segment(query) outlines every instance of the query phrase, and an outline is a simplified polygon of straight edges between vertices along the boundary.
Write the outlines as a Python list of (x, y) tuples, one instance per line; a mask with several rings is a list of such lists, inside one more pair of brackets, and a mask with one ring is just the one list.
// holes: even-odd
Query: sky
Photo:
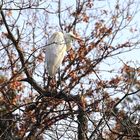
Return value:
[[(139, 49), (135, 50), (115, 56), (111, 58), (107, 58), (100, 66), (100, 70), (107, 71), (107, 70), (118, 69), (119, 70), (122, 65), (128, 61), (130, 62), (129, 65), (137, 67), (140, 63), (140, 47), (139, 45)], [(57, 10), (58, 4), (56, 0), (47, 0), (47, 4), (42, 2), (41, 8), (42, 7), (48, 7), (47, 9), (51, 12), (48, 16), (49, 25), (55, 28), (48, 28), (47, 34), (49, 34), (49, 37), (53, 32), (58, 31), (60, 31), (58, 16), (59, 15), (54, 14)], [(109, 11), (111, 13), (114, 9), (114, 7), (116, 0), (99, 0), (101, 1), (95, 0), (94, 3), (94, 9), (90, 10), (90, 8), (87, 13), (88, 14), (92, 16), (93, 16), (100, 12), (101, 9), (105, 9)], [(90, 23), (82, 23), (81, 26), (79, 23), (78, 25), (76, 28), (76, 29), (83, 39), (90, 34), (90, 31), (92, 28), (94, 21), (90, 21)], [(130, 40), (129, 39), (132, 34), (130, 31), (130, 29), (129, 27), (123, 31), (119, 34), (118, 35), (113, 43), (114, 44), (120, 43), (120, 44), (126, 40)], [(138, 36), (137, 40), (138, 38), (140, 41), (140, 35), (139, 37), (140, 31), (140, 24), (139, 20), (140, 16), (140, 12), (136, 14), (131, 24), (133, 28), (138, 30), (135, 32)], [(67, 2), (67, 0), (63, 0), (61, 5), (61, 9), (62, 11), (66, 9), (65, 8), (69, 7), (74, 10), (75, 4), (76, 6), (75, 0), (70, 0), (72, 1)], [(67, 17), (67, 12), (63, 11), (61, 16), (63, 17), (61, 18), (66, 20), (62, 20), (62, 23), (66, 23), (66, 24), (70, 23), (73, 19), (72, 17)], [(115, 75), (117, 73), (112, 73), (102, 72), (100, 76), (106, 79), (107, 79)], [(131, 10), (135, 12), (137, 9), (137, 11), (140, 10), (139, 7), (139, 0), (135, 0), (136, 4), (131, 6), (130, 8), (130, 12)], [(120, 5), (121, 7), (125, 7), (126, 5), (126, 0), (120, 0)], [(21, 19), (19, 21), (19, 25), (21, 25), (23, 24), (24, 16), (24, 14)], [(88, 27), (85, 34), (84, 30), (87, 25), (88, 24)], [(38, 32), (37, 38), (40, 39), (39, 37), (40, 32)], [(24, 12), (29, 15), (28, 10), (27, 11), (25, 10)], [(101, 19), (108, 18), (106, 17), (98, 17)], [(44, 45), (48, 38), (45, 38), (47, 39), (43, 41), (44, 43)], [(15, 17), (17, 17), (16, 13), (15, 12)], [(30, 19), (34, 18), (35, 17), (30, 17)], [(28, 30), (29, 33), (32, 30)], [(35, 26), (37, 26), (36, 23)]]
[[(140, 65), (140, 47), (139, 45), (139, 49), (128, 52), (105, 60), (104, 61), (100, 66), (100, 70), (102, 70), (102, 72), (100, 75), (100, 77), (104, 79), (108, 79), (118, 74), (117, 71), (118, 70), (119, 70), (122, 65), (128, 61), (130, 61), (130, 63), (133, 67), (134, 66)], [(93, 14), (96, 14), (96, 12), (99, 12), (96, 8), (99, 9), (103, 7), (110, 10), (114, 8), (114, 1), (116, 0), (104, 0), (98, 1), (96, 0), (94, 4), (95, 5), (95, 10), (89, 12), (93, 12)], [(58, 16), (57, 18), (55, 14), (50, 14), (52, 15), (48, 16), (49, 20), (51, 26), (54, 26), (54, 29), (51, 28), (48, 32), (49, 33), (55, 32), (55, 31), (60, 30), (60, 28), (55, 26), (58, 25)], [(114, 43), (114, 44), (117, 43), (122, 42), (126, 39), (130, 37), (131, 33), (128, 30), (130, 29), (126, 30), (120, 34), (119, 35)], [(139, 34), (140, 30), (140, 24), (139, 20), (140, 16), (140, 11), (135, 17), (133, 22), (132, 24), (134, 28), (138, 27), (136, 33)], [(64, 7), (71, 6), (75, 5), (75, 0), (72, 0), (68, 2), (67, 0), (63, 0), (62, 10), (66, 8)], [(82, 28), (83, 27), (79, 25), (78, 27), (77, 25), (77, 30), (84, 39), (84, 34)], [(54, 8), (58, 5), (54, 2), (55, 3), (49, 3), (49, 0), (48, 1), (48, 2), (50, 5), (50, 9), (54, 12), (56, 8)], [(111, 70), (114, 69), (116, 70), (116, 72), (112, 73), (104, 72), (110, 70)], [(138, 5), (133, 6), (135, 7), (130, 7), (135, 10), (136, 10)], [(122, 1), (120, 0), (122, 3), (122, 5), (125, 5), (125, 0)], [(63, 18), (65, 18), (67, 14), (65, 13), (63, 13)], [(87, 29), (90, 31), (92, 24), (89, 24), (89, 29)], [(88, 35), (88, 31), (87, 31), (86, 35)], [(139, 0), (135, 0), (138, 2), (139, 2)], [(70, 22), (68, 19), (67, 22)], [(140, 36), (137, 37), (140, 39)], [(85, 25), (86, 27), (86, 24)]]

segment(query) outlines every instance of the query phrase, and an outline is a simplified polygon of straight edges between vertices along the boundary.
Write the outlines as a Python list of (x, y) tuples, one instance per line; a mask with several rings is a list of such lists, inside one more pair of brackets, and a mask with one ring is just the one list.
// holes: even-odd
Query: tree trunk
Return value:
[(79, 101), (79, 105), (78, 103), (79, 112), (78, 110), (79, 113), (77, 117), (78, 121), (78, 140), (87, 140), (87, 118), (85, 110), (85, 107), (86, 103), (83, 96), (82, 95)]

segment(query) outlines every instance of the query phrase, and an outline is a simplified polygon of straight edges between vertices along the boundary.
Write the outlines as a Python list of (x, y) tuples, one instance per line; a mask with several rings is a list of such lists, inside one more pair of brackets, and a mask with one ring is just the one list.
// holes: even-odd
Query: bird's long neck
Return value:
[(66, 36), (65, 37), (65, 42), (67, 47), (67, 51), (71, 49), (71, 39)]
[(67, 45), (67, 51), (71, 49), (71, 43), (65, 45)]

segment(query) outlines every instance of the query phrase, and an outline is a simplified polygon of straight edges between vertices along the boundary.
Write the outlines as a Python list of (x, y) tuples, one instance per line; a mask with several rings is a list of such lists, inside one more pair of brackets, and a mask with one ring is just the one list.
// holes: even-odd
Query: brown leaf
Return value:
[(90, 21), (89, 20), (89, 16), (85, 15), (83, 17), (83, 21), (86, 22)]
[(71, 73), (69, 74), (72, 79), (75, 80), (77, 79), (77, 75), (75, 71), (71, 71), (73, 72), (69, 72)]
[(70, 49), (68, 57), (69, 57), (70, 61), (73, 61), (75, 57), (75, 54), (73, 50), (71, 49)]
[(119, 81), (120, 83), (121, 78), (119, 77), (115, 77), (117, 78), (112, 78), (110, 82), (109, 80), (109, 84), (114, 85), (118, 85)]
[(7, 16), (10, 16), (8, 17), (12, 16), (12, 10), (8, 10), (7, 12)]

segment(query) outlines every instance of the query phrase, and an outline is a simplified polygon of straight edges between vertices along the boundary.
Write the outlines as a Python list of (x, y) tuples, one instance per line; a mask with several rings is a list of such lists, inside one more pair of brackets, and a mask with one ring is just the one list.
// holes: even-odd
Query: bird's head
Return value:
[(68, 51), (71, 47), (71, 42), (75, 40), (79, 41), (83, 40), (82, 39), (71, 32), (65, 34), (65, 39), (67, 47), (67, 49)]

